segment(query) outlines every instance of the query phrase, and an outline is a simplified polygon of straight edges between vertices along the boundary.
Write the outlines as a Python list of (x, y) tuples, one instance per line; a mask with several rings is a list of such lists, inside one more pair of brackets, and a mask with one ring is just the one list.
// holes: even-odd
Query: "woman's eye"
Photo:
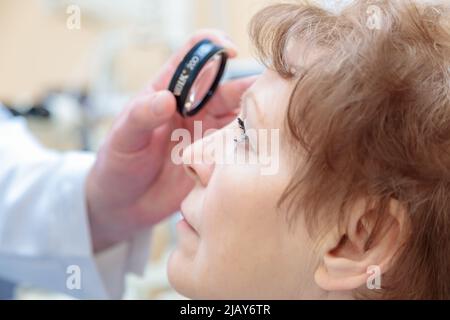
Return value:
[(240, 129), (245, 133), (246, 130), (244, 121), (239, 117), (237, 118), (238, 124)]
[(248, 141), (248, 137), (246, 133), (246, 130), (244, 121), (239, 117), (238, 116), (237, 120), (239, 128), (241, 132), (240, 136), (235, 138), (234, 139), (234, 140), (236, 144), (244, 142), (247, 143)]

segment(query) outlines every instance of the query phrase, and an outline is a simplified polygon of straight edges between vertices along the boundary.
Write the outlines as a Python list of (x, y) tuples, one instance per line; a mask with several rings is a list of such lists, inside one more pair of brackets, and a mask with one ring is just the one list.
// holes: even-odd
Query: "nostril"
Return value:
[(196, 171), (195, 170), (192, 166), (188, 165), (186, 167), (185, 165), (185, 170), (188, 176), (194, 179), (196, 179), (197, 175)]

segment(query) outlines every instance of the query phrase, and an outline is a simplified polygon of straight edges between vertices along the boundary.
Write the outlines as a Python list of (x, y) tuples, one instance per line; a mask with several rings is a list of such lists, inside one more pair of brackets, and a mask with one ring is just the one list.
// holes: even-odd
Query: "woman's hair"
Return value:
[[(359, 199), (365, 199), (377, 217), (377, 227), (366, 245), (368, 249), (386, 221), (389, 200), (396, 199), (406, 208), (410, 222), (410, 233), (406, 242), (398, 253), (393, 266), (384, 278), (380, 298), (388, 299), (450, 299), (450, 10), (446, 5), (420, 3), (411, 1), (380, 1), (358, 0), (338, 13), (332, 13), (307, 2), (273, 5), (262, 10), (253, 19), (250, 26), (250, 35), (261, 61), (282, 76), (296, 82), (289, 104), (286, 119), (286, 126), (292, 146), (306, 155), (304, 161), (299, 162), (290, 184), (280, 201), (289, 203), (290, 212), (304, 212), (309, 231), (329, 220), (329, 226), (344, 221), (349, 208)], [(292, 48), (294, 43), (301, 44), (301, 55), (317, 57), (301, 69), (292, 70)]]

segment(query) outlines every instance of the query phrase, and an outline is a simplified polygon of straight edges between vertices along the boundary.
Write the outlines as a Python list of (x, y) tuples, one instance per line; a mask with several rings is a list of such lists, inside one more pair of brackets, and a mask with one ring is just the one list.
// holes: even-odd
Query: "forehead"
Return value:
[(291, 70), (292, 78), (283, 78), (277, 71), (270, 68), (265, 71), (259, 78), (254, 85), (252, 89), (258, 104), (260, 111), (264, 116), (265, 127), (281, 128), (286, 115), (290, 100), (292, 94), (298, 81), (306, 71), (310, 67), (318, 60), (325, 51), (324, 48), (313, 46), (305, 39), (299, 39), (294, 37), (289, 40), (284, 53), (284, 60), (287, 67)]
[[(296, 163), (288, 143), (290, 142), (287, 138), (289, 134), (288, 129), (285, 125), (286, 118), (291, 95), (296, 83), (294, 80), (288, 80), (283, 78), (275, 71), (268, 69), (262, 74), (250, 89), (256, 106), (251, 106), (251, 103), (248, 103), (248, 118), (251, 126), (255, 129), (278, 129), (278, 154), (276, 155), (285, 168), (291, 167)], [(260, 114), (258, 117), (256, 109), (258, 109)]]

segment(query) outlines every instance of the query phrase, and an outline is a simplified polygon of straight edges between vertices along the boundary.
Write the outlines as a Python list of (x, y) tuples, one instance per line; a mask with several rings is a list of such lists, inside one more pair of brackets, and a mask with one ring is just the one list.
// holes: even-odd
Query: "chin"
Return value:
[(167, 273), (169, 282), (172, 288), (182, 295), (188, 298), (195, 299), (199, 299), (196, 296), (193, 283), (193, 270), (189, 263), (186, 262), (185, 259), (179, 251), (179, 249), (175, 249), (175, 251), (170, 255), (167, 266)]

